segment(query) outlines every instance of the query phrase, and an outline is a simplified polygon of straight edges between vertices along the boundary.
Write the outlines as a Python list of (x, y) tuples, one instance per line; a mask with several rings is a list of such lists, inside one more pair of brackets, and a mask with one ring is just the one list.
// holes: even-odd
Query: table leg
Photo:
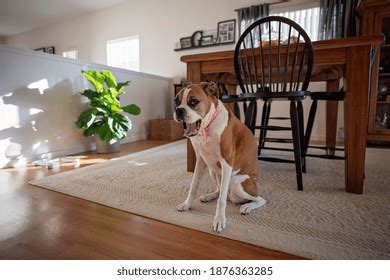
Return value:
[[(189, 62), (187, 65), (187, 81), (189, 82), (196, 83), (200, 83), (201, 81), (201, 77), (200, 62)], [(196, 155), (191, 143), (191, 142), (188, 138), (187, 141), (187, 171), (190, 172), (194, 172), (196, 160)]]
[(371, 46), (359, 46), (357, 47), (349, 47), (347, 50), (347, 56), (344, 86), (346, 90), (344, 125), (345, 123), (345, 186), (347, 192), (359, 194), (363, 194), (365, 156), (366, 148), (366, 140), (368, 117), (368, 107), (370, 76), (370, 56)]
[[(336, 144), (337, 125), (338, 109), (338, 101), (334, 101), (328, 100), (326, 103), (326, 147), (329, 148), (335, 148)], [(328, 80), (327, 83), (327, 91), (330, 92), (334, 92), (339, 91), (339, 80)], [(335, 150), (329, 149), (327, 151), (328, 156), (329, 155), (333, 155), (335, 154)]]

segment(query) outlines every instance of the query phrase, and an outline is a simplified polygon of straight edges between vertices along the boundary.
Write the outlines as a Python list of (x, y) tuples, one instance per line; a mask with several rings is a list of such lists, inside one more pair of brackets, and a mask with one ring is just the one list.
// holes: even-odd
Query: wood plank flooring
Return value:
[[(243, 243), (150, 219), (52, 191), (28, 185), (28, 181), (53, 174), (73, 169), (72, 165), (62, 166), (57, 170), (51, 171), (41, 167), (13, 168), (0, 170), (0, 259), (296, 259), (300, 257)], [(120, 153), (101, 155), (94, 152), (88, 152), (81, 154), (81, 167), (97, 163), (167, 143), (163, 141), (144, 140), (123, 145)]]

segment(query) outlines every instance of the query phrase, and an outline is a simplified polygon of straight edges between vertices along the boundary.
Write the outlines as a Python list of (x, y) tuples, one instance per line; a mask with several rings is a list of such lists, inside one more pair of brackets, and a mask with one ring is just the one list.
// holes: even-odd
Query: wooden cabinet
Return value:
[(385, 34), (385, 42), (378, 51), (374, 62), (372, 66), (371, 85), (370, 93), (369, 112), (368, 133), (367, 138), (369, 142), (390, 142), (390, 0), (362, 0), (358, 8), (358, 14), (360, 21), (360, 35), (364, 35)]

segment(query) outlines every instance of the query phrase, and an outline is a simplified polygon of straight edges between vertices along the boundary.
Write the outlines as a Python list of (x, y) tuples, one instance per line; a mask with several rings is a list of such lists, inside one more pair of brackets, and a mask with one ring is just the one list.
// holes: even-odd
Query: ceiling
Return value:
[(125, 1), (127, 0), (0, 0), (0, 36), (8, 36), (20, 33), (48, 24), (61, 20), (66, 20), (67, 18), (71, 18), (97, 10), (109, 7)]

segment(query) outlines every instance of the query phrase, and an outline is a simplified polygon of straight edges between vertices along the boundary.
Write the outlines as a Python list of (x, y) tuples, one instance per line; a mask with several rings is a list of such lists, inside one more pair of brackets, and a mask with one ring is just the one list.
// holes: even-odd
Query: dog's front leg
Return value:
[(194, 196), (199, 186), (201, 180), (204, 174), (206, 168), (206, 164), (200, 155), (197, 155), (197, 158), (193, 177), (190, 189), (188, 195), (186, 199), (182, 204), (178, 205), (176, 209), (179, 211), (184, 211), (189, 210), (191, 206), (194, 198)]
[(225, 215), (226, 210), (227, 198), (230, 181), (231, 180), (232, 168), (224, 159), (221, 163), (221, 167), (222, 175), (221, 173), (220, 192), (219, 197), (217, 202), (217, 206), (216, 213), (214, 218), (213, 227), (215, 232), (220, 232), (224, 229), (226, 228), (226, 213)]

